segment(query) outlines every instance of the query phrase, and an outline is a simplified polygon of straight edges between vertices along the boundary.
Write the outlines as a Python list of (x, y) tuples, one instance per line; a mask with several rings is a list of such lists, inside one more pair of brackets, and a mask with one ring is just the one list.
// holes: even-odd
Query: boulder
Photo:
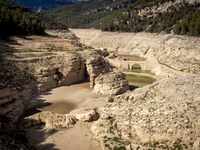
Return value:
[(78, 120), (85, 121), (83, 122), (88, 122), (95, 121), (99, 119), (99, 115), (96, 110), (96, 108), (85, 108), (81, 109), (77, 109), (70, 112), (70, 115), (74, 117)]
[(125, 74), (118, 72), (109, 72), (111, 73), (106, 73), (108, 74), (101, 75), (95, 79), (95, 81), (94, 92), (97, 93), (107, 95), (117, 95), (122, 94), (129, 90), (129, 87), (128, 82), (125, 77)]
[(68, 114), (59, 114), (51, 112), (45, 111), (47, 112), (41, 112), (25, 118), (24, 121), (25, 119), (25, 125), (26, 127), (30, 127), (36, 125), (38, 125), (44, 123), (46, 128), (48, 129), (63, 128), (69, 128), (73, 126), (76, 122), (76, 119), (72, 116)]

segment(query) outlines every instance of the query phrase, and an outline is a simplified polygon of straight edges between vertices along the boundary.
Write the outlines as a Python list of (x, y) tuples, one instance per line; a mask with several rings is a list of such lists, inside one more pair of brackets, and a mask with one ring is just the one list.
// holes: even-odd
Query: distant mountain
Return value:
[(62, 6), (48, 11), (44, 13), (44, 18), (47, 18), (53, 22), (53, 21), (60, 25), (66, 25), (72, 28), (96, 28), (107, 31), (114, 31), (135, 32), (139, 32), (172, 33), (184, 35), (195, 36), (200, 36), (200, 0), (91, 0), (84, 3), (65, 6)]
[(41, 9), (44, 10), (56, 7), (63, 5), (70, 4), (79, 3), (77, 2), (86, 1), (84, 0), (15, 0), (16, 3), (24, 6), (29, 8), (33, 10), (37, 10)]

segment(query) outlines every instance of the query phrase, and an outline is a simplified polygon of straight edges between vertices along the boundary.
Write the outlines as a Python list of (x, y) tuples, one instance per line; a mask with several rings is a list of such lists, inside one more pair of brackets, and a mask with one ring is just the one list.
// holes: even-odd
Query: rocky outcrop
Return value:
[(34, 77), (37, 83), (39, 93), (47, 91), (58, 86), (68, 85), (85, 79), (85, 66), (80, 54), (76, 53), (77, 52), (71, 53), (65, 53), (59, 52), (61, 53), (53, 54), (49, 54), (49, 56), (41, 57), (33, 57), (28, 59), (16, 60), (9, 60), (12, 62), (16, 64), (22, 70), (24, 70)]
[(80, 55), (76, 53), (66, 53), (68, 54), (63, 54), (51, 55), (46, 57), (34, 58), (36, 57), (20, 59), (20, 60), (15, 59), (5, 60), (1, 62), (0, 75), (1, 79), (0, 84), (1, 84), (0, 99), (0, 115), (6, 116), (10, 118), (14, 121), (17, 121), (19, 117), (23, 114), (24, 110), (29, 108), (30, 103), (30, 99), (35, 96), (39, 93), (45, 92), (53, 88), (64, 85), (67, 85), (81, 81), (85, 79), (85, 65)]
[(95, 81), (94, 92), (102, 94), (111, 95), (117, 95), (125, 93), (128, 89), (129, 91), (129, 86), (128, 82), (125, 77), (125, 74), (118, 72), (111, 72), (103, 75), (101, 75), (95, 79)]
[(101, 139), (102, 143), (107, 147), (125, 147), (133, 149), (165, 149), (163, 148), (172, 149), (180, 148), (183, 149), (193, 149), (195, 150), (200, 149), (199, 139), (200, 133), (199, 115), (200, 111), (199, 107), (200, 103), (200, 77), (177, 77), (173, 78), (165, 79), (140, 89), (138, 89), (133, 92), (127, 92), (126, 94), (115, 97), (113, 103), (108, 102), (100, 112), (100, 119), (93, 124), (91, 131), (95, 134), (96, 138)]
[(85, 60), (86, 68), (87, 68), (87, 72), (89, 76), (90, 82), (90, 87), (94, 89), (95, 83), (96, 85), (95, 80), (100, 74), (104, 74), (112, 71), (113, 69), (111, 65), (110, 65), (108, 61), (105, 60), (103, 56), (98, 53), (98, 51), (91, 50), (87, 50), (82, 52), (82, 55)]
[(40, 112), (42, 113), (38, 113), (34, 115), (27, 117), (23, 120), (25, 121), (24, 123), (26, 128), (36, 125), (45, 124), (45, 126), (47, 129), (64, 128), (69, 128), (73, 126), (75, 124), (76, 120), (73, 116), (66, 114), (60, 114), (49, 112)]
[(71, 113), (69, 114), (78, 120), (80, 120), (86, 122), (90, 122), (98, 120), (99, 116), (99, 115), (96, 110), (96, 108), (84, 108), (80, 109), (77, 109), (70, 112)]
[(126, 81), (125, 76), (123, 73), (114, 71), (116, 70), (112, 65), (111, 67), (110, 63), (103, 57), (108, 55), (106, 51), (104, 50), (101, 52), (98, 51), (100, 50), (86, 50), (88, 51), (83, 51), (82, 55), (85, 60), (87, 72), (89, 76), (90, 82), (90, 87), (93, 88), (94, 88), (94, 92), (97, 93), (107, 95), (116, 95), (121, 94), (127, 91), (129, 88), (127, 80)]
[(23, 123), (25, 127), (25, 128), (29, 128), (33, 126), (44, 124), (46, 129), (66, 128), (74, 127), (72, 126), (78, 121), (90, 122), (95, 121), (99, 118), (99, 114), (97, 112), (96, 108), (85, 108), (83, 109), (77, 109), (72, 111), (68, 114), (59, 114), (47, 111), (40, 112), (25, 118)]

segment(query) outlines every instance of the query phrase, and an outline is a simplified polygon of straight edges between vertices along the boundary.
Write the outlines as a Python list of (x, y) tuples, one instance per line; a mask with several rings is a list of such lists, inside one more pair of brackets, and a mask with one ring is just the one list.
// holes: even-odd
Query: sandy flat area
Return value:
[(73, 85), (60, 87), (53, 89), (50, 91), (44, 94), (40, 95), (32, 100), (31, 101), (32, 104), (29, 106), (32, 108), (36, 108), (41, 111), (49, 111), (57, 113), (65, 114), (70, 112), (72, 110), (80, 108), (96, 107), (100, 107), (103, 106), (105, 97), (97, 94), (93, 93), (91, 88), (89, 86), (89, 82), (84, 82), (86, 83), (75, 84)]
[[(46, 131), (42, 128), (32, 128), (28, 131), (27, 135), (31, 144), (35, 147), (40, 150), (101, 150), (101, 146), (99, 142), (93, 139), (93, 135), (90, 132), (91, 123), (76, 122), (78, 123), (72, 128), (68, 129), (63, 129), (53, 132)], [(36, 107), (40, 111), (52, 111), (52, 112), (65, 114), (75, 109), (82, 108), (86, 108), (95, 107), (99, 108), (104, 105), (105, 97), (97, 94), (93, 93), (89, 86), (88, 82), (83, 83), (67, 86), (59, 87), (52, 90), (32, 100), (33, 105), (32, 106)]]

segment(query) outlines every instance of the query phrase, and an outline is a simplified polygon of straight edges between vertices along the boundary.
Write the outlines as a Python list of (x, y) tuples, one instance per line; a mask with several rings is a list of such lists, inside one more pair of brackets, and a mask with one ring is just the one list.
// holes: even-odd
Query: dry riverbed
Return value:
[[(43, 127), (36, 128), (34, 127), (29, 129), (27, 135), (31, 144), (38, 149), (41, 150), (57, 149), (62, 150), (101, 150), (101, 146), (99, 142), (93, 139), (93, 135), (90, 132), (91, 123), (85, 123), (80, 121), (76, 123), (74, 127), (69, 129), (61, 129), (52, 132), (46, 131)], [(47, 93), (41, 95), (37, 98), (33, 100), (32, 109), (33, 107), (37, 108), (37, 111), (49, 111), (62, 114), (66, 114), (75, 109), (82, 108), (88, 108), (95, 107), (100, 108), (104, 103), (104, 97), (97, 94), (93, 93), (89, 86), (89, 82), (81, 83), (73, 85), (60, 87), (53, 89)]]

